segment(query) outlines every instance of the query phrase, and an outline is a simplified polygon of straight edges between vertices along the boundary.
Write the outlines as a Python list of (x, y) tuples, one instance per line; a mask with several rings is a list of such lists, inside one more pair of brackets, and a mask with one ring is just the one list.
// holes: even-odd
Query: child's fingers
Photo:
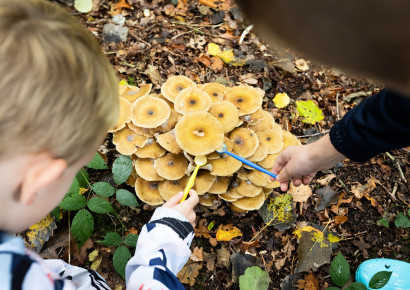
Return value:
[(189, 192), (189, 198), (185, 201), (183, 202), (186, 203), (192, 208), (193, 208), (198, 204), (199, 200), (199, 199), (198, 195), (195, 190), (191, 189)]
[(301, 185), (302, 183), (302, 179), (300, 178), (293, 178), (293, 182), (292, 180), (293, 185), (297, 187)]
[(179, 203), (183, 196), (183, 192), (182, 191), (176, 194), (172, 197), (165, 203), (164, 202), (163, 207), (169, 207), (169, 208), (174, 206), (178, 204), (179, 204)]

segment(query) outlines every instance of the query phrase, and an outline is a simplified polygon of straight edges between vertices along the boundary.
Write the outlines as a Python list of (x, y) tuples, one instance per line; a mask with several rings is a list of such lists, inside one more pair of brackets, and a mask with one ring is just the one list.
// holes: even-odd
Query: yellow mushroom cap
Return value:
[(224, 101), (223, 101), (216, 103), (212, 104), (208, 112), (212, 115), (221, 123), (224, 130), (224, 133), (227, 133), (234, 129), (239, 120), (239, 114), (237, 108), (232, 103)]
[(274, 181), (265, 186), (263, 187), (266, 188), (271, 189), (280, 187), (280, 182), (276, 181)]
[(188, 166), (188, 161), (183, 155), (179, 154), (168, 153), (163, 156), (155, 160), (154, 167), (158, 175), (168, 180), (177, 180), (182, 178), (185, 174), (185, 172)]
[(179, 118), (181, 115), (173, 109), (171, 108), (170, 116), (169, 116), (168, 120), (164, 122), (164, 123), (157, 127), (149, 129), (149, 132), (153, 134), (160, 133), (165, 133), (173, 129), (177, 123)]
[(166, 133), (158, 135), (156, 135), (156, 139), (159, 145), (165, 149), (166, 150), (172, 153), (177, 154), (181, 153), (182, 151), (178, 144), (176, 140), (175, 134), (175, 130), (174, 129)]
[(279, 125), (275, 125), (272, 129), (268, 129), (261, 131), (256, 132), (260, 144), (267, 146), (268, 150), (268, 154), (274, 154), (279, 152), (283, 149), (284, 143), (283, 139), (282, 130), (280, 126)]
[(140, 135), (147, 137), (153, 137), (154, 135), (149, 132), (149, 129), (145, 128), (143, 128), (136, 126), (131, 122), (129, 123), (127, 123), (127, 125), (131, 130)]
[(125, 127), (126, 123), (129, 123), (133, 117), (133, 108), (132, 104), (126, 99), (121, 97), (119, 99), (119, 117), (116, 126), (112, 129), (108, 131), (110, 132), (114, 132), (119, 130)]
[(147, 96), (150, 92), (152, 88), (152, 84), (146, 84), (144, 85), (139, 86), (141, 87), (131, 86), (127, 86), (130, 88), (121, 96), (123, 97), (130, 101), (132, 103), (133, 103), (138, 99), (142, 97)]
[(235, 212), (240, 213), (245, 213), (249, 212), (247, 210), (243, 210), (237, 207), (231, 203), (228, 203), (229, 207)]
[[(268, 153), (268, 148), (267, 146), (260, 143), (254, 154), (247, 159), (252, 162), (257, 162), (261, 161), (265, 158), (267, 157)], [(258, 133), (257, 131), (256, 133)]]
[(144, 147), (140, 148), (139, 147), (135, 153), (136, 156), (140, 158), (151, 158), (155, 159), (165, 155), (166, 151), (166, 150), (159, 145), (153, 138), (149, 138), (146, 143)]
[(237, 178), (244, 180), (248, 180), (248, 177), (247, 176), (249, 172), (250, 171), (244, 168), (241, 168), (241, 169), (237, 171)]
[(134, 163), (134, 165), (137, 175), (148, 181), (160, 181), (164, 179), (164, 178), (158, 175), (154, 168), (154, 160), (149, 158), (138, 158)]
[(135, 101), (133, 105), (134, 111), (134, 115), (132, 119), (133, 124), (145, 128), (154, 128), (159, 126), (167, 121), (170, 115), (171, 110), (167, 103), (163, 100), (159, 98), (151, 96), (146, 96), (140, 98)]
[(285, 130), (282, 131), (283, 135), (284, 144), (283, 149), (287, 148), (289, 146), (297, 146), (301, 145), (301, 143), (294, 135), (289, 132)]
[(200, 89), (207, 93), (211, 98), (213, 103), (219, 102), (223, 100), (224, 98), (224, 92), (226, 89), (227, 88), (223, 85), (218, 83), (207, 83), (203, 85), (202, 85)]
[(266, 158), (259, 162), (257, 162), (258, 165), (266, 169), (271, 169), (273, 166), (276, 159), (279, 155), (279, 153), (275, 153), (277, 154), (268, 154)]
[(211, 174), (217, 176), (229, 176), (233, 175), (236, 171), (240, 169), (243, 163), (234, 158), (227, 155), (224, 157), (212, 160), (208, 160), (208, 163), (212, 165), (212, 169), (210, 173)]
[(217, 177), (212, 175), (207, 171), (200, 171), (197, 176), (195, 180), (193, 188), (197, 193), (198, 195), (202, 195), (206, 193), (212, 186), (216, 178)]
[(236, 187), (231, 187), (227, 193), (227, 195), (228, 195), (233, 198), (238, 199), (244, 197), (243, 195), (238, 193), (236, 189)]
[(126, 183), (130, 186), (134, 187), (135, 185), (136, 180), (138, 176), (135, 169), (135, 166), (133, 166), (132, 172), (128, 179), (127, 178)]
[(229, 134), (229, 139), (234, 141), (234, 146), (233, 144), (232, 152), (242, 157), (246, 158), (252, 156), (255, 152), (259, 145), (259, 140), (256, 134), (253, 130), (244, 128), (237, 128)]
[(251, 127), (248, 127), (256, 132), (272, 128), (275, 126), (275, 122), (273, 117), (269, 112), (262, 110), (264, 109), (259, 109), (254, 113), (249, 115), (249, 120), (247, 121)]
[(186, 88), (179, 93), (175, 99), (174, 103), (174, 107), (177, 112), (186, 115), (184, 114), (200, 111), (204, 112), (208, 111), (212, 103), (211, 97), (205, 92), (196, 88)]
[(199, 202), (200, 204), (205, 206), (210, 207), (214, 205), (215, 205), (215, 201), (219, 201), (219, 199), (218, 195), (212, 194), (206, 194), (199, 197)]
[(137, 150), (137, 147), (143, 147), (147, 141), (149, 137), (142, 136), (136, 133), (127, 126), (122, 129), (113, 133), (113, 139), (112, 141), (114, 145), (115, 145), (118, 152), (124, 155), (130, 155), (134, 154)]
[[(218, 159), (223, 157), (222, 154), (215, 151), (207, 155), (206, 158), (209, 160)], [(228, 138), (226, 137), (224, 137), (224, 143), (227, 147), (227, 151), (231, 152), (233, 147), (234, 142)]]
[(228, 177), (217, 176), (212, 186), (211, 187), (208, 191), (210, 193), (215, 194), (219, 194), (226, 193), (228, 187), (230, 182), (230, 178)]
[(224, 100), (228, 101), (232, 103), (237, 107), (239, 112), (239, 116), (250, 114), (254, 112), (259, 108), (260, 108), (262, 104), (263, 98), (257, 89), (249, 86), (237, 86), (227, 89), (225, 92), (225, 96)]
[(188, 88), (196, 88), (196, 85), (192, 80), (185, 76), (173, 76), (169, 77), (165, 83), (161, 86), (161, 92), (163, 96), (169, 100), (169, 101), (174, 102), (176, 97), (183, 89)]
[(161, 196), (165, 201), (167, 201), (176, 194), (184, 190), (188, 182), (189, 178), (189, 177), (185, 176), (184, 177), (178, 180), (164, 180), (159, 183), (159, 185), (158, 189)]
[(164, 94), (159, 94), (155, 96), (161, 99), (162, 99), (167, 102), (167, 104), (171, 107), (169, 108), (174, 108), (174, 103), (170, 101), (166, 98), (162, 95)]
[(158, 189), (159, 181), (147, 181), (140, 177), (138, 177), (136, 182), (135, 184), (135, 188), (136, 194), (140, 200), (150, 205), (160, 205), (164, 203), (164, 201), (159, 193)]
[(262, 193), (262, 187), (254, 185), (251, 181), (247, 180), (240, 180), (239, 182), (239, 186), (235, 188), (238, 193), (241, 194), (246, 197), (252, 197), (257, 196), (261, 191)]
[(234, 198), (227, 194), (228, 193), (222, 193), (224, 194), (219, 194), (219, 197), (224, 200), (230, 202), (236, 201), (239, 198)]
[(265, 173), (255, 169), (256, 170), (251, 171), (247, 176), (250, 181), (255, 185), (264, 187), (271, 183), (270, 176)]
[(261, 191), (262, 192), (258, 195), (254, 197), (245, 197), (232, 202), (233, 203), (231, 204), (240, 209), (249, 211), (250, 210), (257, 210), (262, 206), (265, 201), (265, 194)]
[(222, 126), (217, 119), (207, 112), (192, 112), (194, 113), (189, 113), (183, 116), (177, 124), (175, 128), (175, 133), (177, 142), (181, 149), (194, 156), (208, 154), (214, 151), (220, 147), (224, 140), (224, 134)]

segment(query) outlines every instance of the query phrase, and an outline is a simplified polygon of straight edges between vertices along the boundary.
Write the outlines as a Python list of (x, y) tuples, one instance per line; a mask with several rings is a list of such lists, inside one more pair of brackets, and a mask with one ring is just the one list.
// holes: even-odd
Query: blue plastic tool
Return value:
[(252, 162), (242, 157), (228, 151), (227, 152), (227, 147), (224, 143), (221, 148), (218, 150), (215, 151), (222, 154), (223, 153), (224, 153), (244, 163), (249, 166), (254, 168), (272, 177), (276, 178), (277, 176), (277, 175)]

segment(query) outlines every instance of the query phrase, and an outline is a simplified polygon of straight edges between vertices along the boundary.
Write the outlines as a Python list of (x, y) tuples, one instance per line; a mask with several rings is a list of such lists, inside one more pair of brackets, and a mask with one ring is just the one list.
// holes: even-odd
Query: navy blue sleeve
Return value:
[(341, 153), (353, 161), (363, 162), (368, 160), (378, 154), (394, 149), (403, 148), (410, 145), (410, 98), (397, 93), (389, 89), (385, 89), (380, 92), (367, 99), (351, 110), (338, 122), (330, 129), (330, 139), (334, 147)]

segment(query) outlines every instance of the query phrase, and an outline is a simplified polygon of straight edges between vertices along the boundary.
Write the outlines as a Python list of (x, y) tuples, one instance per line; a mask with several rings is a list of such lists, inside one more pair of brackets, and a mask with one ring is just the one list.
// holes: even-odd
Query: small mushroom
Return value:
[(112, 143), (116, 146), (116, 150), (120, 153), (124, 155), (131, 155), (133, 154), (137, 151), (137, 147), (143, 147), (146, 143), (148, 139), (148, 137), (143, 136), (136, 133), (127, 126), (122, 129), (113, 133), (113, 138)]
[(176, 180), (180, 179), (185, 176), (185, 172), (188, 166), (188, 161), (183, 155), (179, 154), (168, 153), (163, 156), (155, 160), (154, 165), (156, 172), (160, 176), (168, 180)]
[(174, 108), (174, 103), (170, 101), (166, 98), (162, 95), (164, 94), (159, 93), (161, 94), (159, 94), (155, 96), (161, 99), (162, 99), (167, 102), (167, 104), (171, 107), (169, 108)]
[(217, 176), (213, 184), (209, 190), (207, 191), (210, 193), (215, 194), (219, 194), (226, 193), (228, 187), (230, 182), (230, 178), (229, 177)]
[(263, 98), (257, 89), (249, 86), (238, 86), (227, 89), (225, 92), (225, 96), (224, 100), (228, 101), (232, 103), (237, 107), (239, 112), (239, 116), (250, 114), (254, 112), (260, 108), (262, 104)]
[(164, 203), (164, 201), (159, 193), (158, 189), (159, 181), (147, 181), (140, 177), (138, 177), (136, 182), (135, 185), (136, 194), (140, 200), (148, 204), (153, 206), (158, 205), (160, 205)]
[(114, 132), (119, 130), (125, 127), (126, 123), (130, 122), (133, 116), (133, 108), (132, 104), (126, 99), (121, 97), (119, 99), (119, 117), (116, 126), (112, 129), (107, 132)]
[(250, 127), (248, 127), (256, 132), (272, 128), (275, 126), (275, 122), (273, 116), (268, 112), (261, 109), (260, 109), (256, 111), (256, 112), (249, 115), (250, 116), (249, 123)]
[(216, 204), (214, 203), (218, 203), (219, 199), (219, 196), (214, 194), (205, 194), (201, 196), (199, 196), (199, 203), (204, 206), (210, 207), (214, 205)]
[(239, 194), (235, 187), (231, 187), (228, 191), (227, 194), (231, 197), (237, 199), (244, 197), (242, 194)]
[(232, 103), (224, 101), (223, 101), (216, 103), (212, 104), (208, 112), (212, 115), (221, 123), (224, 130), (224, 134), (229, 132), (235, 128), (237, 123), (239, 120), (239, 114), (237, 108)]
[(282, 131), (283, 135), (284, 144), (283, 149), (287, 148), (289, 146), (297, 146), (301, 145), (301, 143), (294, 135), (289, 132), (285, 130)]
[(233, 144), (232, 152), (244, 158), (250, 157), (254, 154), (256, 150), (259, 145), (259, 140), (255, 132), (252, 130), (244, 128), (235, 128), (229, 135), (229, 139), (234, 141), (234, 146)]
[(280, 187), (280, 182), (276, 181), (274, 181), (270, 183), (263, 188), (266, 188), (271, 189)]
[(160, 182), (158, 187), (159, 193), (164, 200), (167, 201), (176, 194), (184, 190), (188, 182), (189, 178), (185, 175), (184, 177), (178, 180), (164, 180)]
[(194, 113), (189, 113), (183, 116), (177, 124), (175, 128), (175, 133), (177, 142), (181, 149), (194, 156), (208, 154), (214, 151), (221, 146), (224, 140), (224, 135), (222, 126), (217, 119), (207, 112), (192, 112)]
[(174, 103), (174, 107), (177, 112), (184, 115), (189, 113), (201, 111), (204, 112), (208, 111), (212, 103), (210, 96), (206, 93), (198, 89), (194, 88), (186, 88), (179, 93), (175, 99)]
[(137, 126), (145, 128), (154, 128), (159, 126), (168, 120), (171, 110), (167, 103), (163, 100), (159, 98), (150, 96), (146, 96), (138, 99), (134, 102), (133, 107), (134, 111), (134, 115), (132, 119), (132, 123)]
[(164, 180), (164, 178), (158, 175), (154, 168), (154, 160), (149, 158), (139, 158), (135, 161), (134, 165), (137, 175), (148, 181), (159, 181)]
[(224, 92), (226, 88), (224, 85), (217, 83), (207, 83), (203, 85), (202, 85), (200, 89), (207, 93), (211, 98), (213, 103), (219, 102), (223, 100), (224, 98)]
[(166, 151), (166, 150), (159, 145), (153, 138), (149, 138), (146, 143), (144, 147), (138, 149), (135, 153), (136, 156), (140, 158), (151, 158), (155, 159), (165, 155)]
[(257, 162), (257, 166), (258, 165), (266, 169), (271, 169), (273, 166), (276, 159), (279, 155), (279, 153), (275, 153), (277, 154), (268, 154), (266, 158), (259, 162)]
[(177, 154), (181, 153), (182, 151), (178, 144), (176, 140), (175, 134), (175, 130), (174, 129), (164, 134), (159, 134), (155, 136), (156, 140), (157, 140), (158, 144), (166, 150), (172, 153)]
[(283, 139), (282, 130), (280, 126), (279, 125), (275, 125), (274, 127), (270, 129), (266, 129), (262, 131), (257, 131), (256, 133), (258, 137), (260, 145), (261, 144), (267, 146), (268, 150), (268, 154), (274, 154), (279, 152), (283, 149), (284, 143)]
[(152, 88), (152, 84), (146, 84), (144, 85), (139, 86), (141, 87), (131, 86), (127, 86), (130, 88), (121, 96), (123, 97), (130, 101), (132, 103), (133, 103), (138, 99), (142, 97), (147, 96), (150, 92)]
[(264, 187), (273, 182), (270, 180), (270, 176), (265, 173), (258, 170), (254, 170), (247, 174), (248, 179), (255, 185)]
[(234, 198), (227, 194), (228, 193), (222, 193), (224, 194), (219, 194), (219, 197), (224, 200), (230, 202), (236, 201), (237, 199), (238, 198)]
[(211, 175), (208, 171), (205, 171), (201, 170), (198, 174), (195, 180), (195, 182), (193, 188), (197, 193), (198, 195), (202, 195), (206, 193), (212, 186), (215, 181), (216, 177), (216, 176)]
[(256, 196), (262, 192), (262, 187), (254, 185), (251, 181), (247, 180), (240, 180), (239, 185), (239, 186), (235, 188), (238, 193), (246, 197), (252, 197)]
[(149, 129), (145, 128), (143, 128), (136, 126), (131, 122), (129, 123), (127, 123), (127, 125), (131, 130), (140, 135), (147, 137), (154, 137), (154, 135), (149, 132)]
[(224, 157), (213, 160), (209, 160), (208, 163), (212, 165), (212, 169), (210, 173), (211, 174), (217, 176), (231, 176), (238, 170), (239, 170), (243, 163), (234, 158), (229, 156)]
[(171, 107), (171, 110), (169, 118), (164, 123), (157, 127), (149, 129), (149, 132), (153, 134), (160, 133), (164, 133), (168, 132), (174, 128), (178, 121), (180, 114), (173, 109)]
[(254, 197), (246, 197), (239, 199), (237, 201), (231, 202), (233, 203), (231, 204), (240, 209), (248, 211), (251, 210), (257, 210), (262, 206), (265, 201), (265, 194), (261, 191), (262, 192), (258, 195)]
[(267, 157), (268, 153), (268, 148), (267, 146), (260, 143), (254, 154), (247, 159), (252, 162), (257, 162), (261, 161), (265, 158)]
[[(206, 156), (208, 160), (212, 160), (224, 157), (224, 154), (219, 153), (215, 151), (211, 153)], [(226, 137), (224, 137), (224, 143), (227, 147), (227, 151), (232, 151), (233, 146), (234, 142), (228, 138)]]
[(180, 76), (173, 76), (169, 77), (165, 83), (161, 86), (161, 92), (163, 96), (169, 100), (169, 101), (174, 102), (176, 97), (183, 89), (188, 88), (196, 88), (196, 84), (190, 79), (188, 77), (179, 75)]

